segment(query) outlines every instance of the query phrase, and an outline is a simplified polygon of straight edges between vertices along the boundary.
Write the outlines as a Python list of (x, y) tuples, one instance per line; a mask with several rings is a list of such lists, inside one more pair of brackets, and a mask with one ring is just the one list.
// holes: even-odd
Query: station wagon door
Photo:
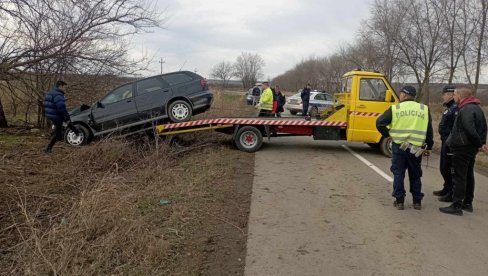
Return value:
[(137, 90), (136, 103), (137, 107), (141, 120), (145, 120), (153, 118), (160, 118), (166, 115), (166, 109), (165, 111), (166, 103), (172, 98), (172, 92), (169, 84), (163, 80), (161, 76), (151, 78), (142, 80), (136, 83), (136, 92)]
[(139, 120), (136, 106), (133, 95), (133, 84), (129, 84), (122, 86), (115, 89), (109, 93), (100, 100), (101, 106), (94, 106), (92, 110), (92, 118), (94, 122), (93, 128), (98, 132), (110, 130), (135, 122)]
[(395, 98), (393, 91), (386, 82), (382, 78), (374, 77), (361, 77), (359, 81), (359, 86), (356, 101), (351, 107), (350, 122), (352, 137), (351, 141), (356, 141), (372, 143), (377, 143), (381, 140), (381, 135), (376, 128), (376, 119), (395, 102)]

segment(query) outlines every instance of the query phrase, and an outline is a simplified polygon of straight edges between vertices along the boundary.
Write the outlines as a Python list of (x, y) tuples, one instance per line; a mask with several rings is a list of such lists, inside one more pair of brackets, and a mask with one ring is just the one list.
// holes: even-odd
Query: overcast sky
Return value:
[(346, 0), (342, 1), (320, 0), (210, 0), (206, 1), (188, 0), (158, 0), (157, 5), (160, 10), (165, 10), (167, 21), (165, 25), (166, 29), (158, 29), (152, 33), (136, 36), (133, 40), (133, 55), (144, 53), (155, 57), (150, 69), (145, 75), (159, 74), (160, 70), (159, 58), (163, 58), (165, 62), (162, 68), (164, 72), (176, 71), (180, 69), (194, 71), (208, 78), (212, 67), (223, 60), (233, 62), (243, 52), (259, 53), (265, 61), (264, 76), (272, 78), (292, 68), (297, 63), (312, 56), (324, 56), (336, 52), (342, 44), (353, 42), (361, 23), (368, 18), (371, 0)]

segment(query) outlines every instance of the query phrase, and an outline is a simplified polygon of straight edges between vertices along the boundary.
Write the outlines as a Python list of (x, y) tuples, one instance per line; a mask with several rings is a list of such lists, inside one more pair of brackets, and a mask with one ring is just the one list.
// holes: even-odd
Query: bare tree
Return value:
[(222, 61), (213, 67), (211, 72), (211, 76), (220, 80), (222, 80), (224, 88), (228, 86), (229, 79), (230, 80), (234, 74), (234, 69), (233, 65), (229, 62)]
[(257, 54), (243, 52), (239, 57), (238, 56), (234, 65), (234, 76), (241, 80), (244, 88), (248, 88), (253, 86), (257, 80), (263, 76), (263, 72), (262, 71), (265, 64), (261, 56)]
[[(38, 118), (42, 117), (42, 99), (45, 92), (57, 77), (84, 74), (98, 75), (103, 74), (120, 74), (129, 75), (147, 67), (148, 59), (143, 59), (134, 61), (128, 58), (129, 38), (134, 34), (147, 31), (154, 27), (161, 27), (160, 15), (154, 7), (146, 1), (125, 0), (74, 0), (70, 1), (58, 0), (11, 0), (7, 2), (0, 1), (0, 12), (3, 25), (0, 29), (0, 80), (3, 88), (13, 93), (26, 92), (25, 98), (34, 100), (38, 107)], [(0, 116), (0, 125), (6, 125), (6, 120)]]

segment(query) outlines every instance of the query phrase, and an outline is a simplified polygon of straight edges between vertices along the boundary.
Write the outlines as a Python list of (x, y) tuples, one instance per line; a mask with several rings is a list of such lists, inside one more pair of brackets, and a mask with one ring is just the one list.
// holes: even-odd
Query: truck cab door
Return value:
[(384, 78), (374, 77), (360, 77), (358, 85), (358, 89), (350, 111), (349, 129), (351, 136), (350, 141), (354, 141), (372, 143), (377, 143), (381, 140), (381, 135), (376, 128), (376, 119), (394, 103), (398, 102), (398, 99), (392, 89)]

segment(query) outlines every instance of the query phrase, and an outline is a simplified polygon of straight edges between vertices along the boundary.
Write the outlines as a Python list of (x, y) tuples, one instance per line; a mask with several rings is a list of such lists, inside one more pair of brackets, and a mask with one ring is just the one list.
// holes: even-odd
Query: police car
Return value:
[[(313, 90), (310, 94), (310, 99), (308, 112), (311, 117), (315, 117), (320, 114), (323, 110), (330, 106), (334, 106), (334, 97), (324, 91)], [(301, 99), (301, 89), (298, 93), (288, 98), (286, 102), (285, 107), (292, 115), (296, 115), (298, 113), (302, 113), (303, 109), (303, 103)]]

